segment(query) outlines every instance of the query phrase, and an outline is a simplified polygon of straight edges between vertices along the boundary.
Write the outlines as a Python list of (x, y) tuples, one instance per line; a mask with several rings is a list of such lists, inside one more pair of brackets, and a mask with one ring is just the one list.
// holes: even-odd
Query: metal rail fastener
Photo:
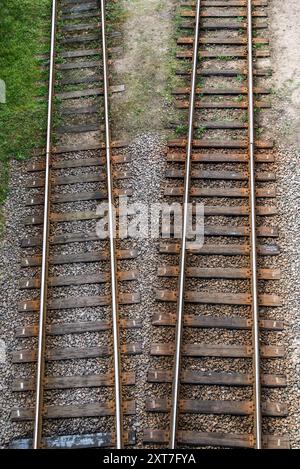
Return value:
[(200, 22), (200, 7), (201, 1), (197, 0), (196, 7), (194, 44), (193, 51), (193, 61), (190, 96), (189, 106), (188, 129), (187, 149), (186, 156), (184, 185), (183, 208), (183, 218), (181, 247), (179, 265), (178, 293), (177, 304), (177, 312), (175, 340), (175, 357), (173, 377), (172, 394), (170, 424), (170, 438), (169, 445), (170, 449), (175, 449), (176, 445), (177, 425), (178, 421), (179, 405), (180, 372), (181, 360), (183, 320), (184, 299), (185, 277), (186, 251), (187, 224), (188, 218), (188, 209), (191, 174), (191, 163), (193, 139), (193, 126), (195, 102), (197, 74)]

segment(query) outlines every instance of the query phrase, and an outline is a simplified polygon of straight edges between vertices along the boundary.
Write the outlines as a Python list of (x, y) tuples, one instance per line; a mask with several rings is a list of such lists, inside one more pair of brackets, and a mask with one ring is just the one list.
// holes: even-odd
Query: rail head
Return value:
[(250, 235), (251, 251), (250, 255), (251, 263), (251, 283), (252, 305), (252, 321), (253, 325), (252, 329), (253, 351), (254, 349), (253, 360), (254, 388), (254, 418), (255, 440), (255, 449), (262, 449), (262, 426), (261, 403), (260, 361), (259, 321), (258, 298), (257, 275), (257, 254), (256, 231), (256, 205), (255, 182), (255, 145), (254, 120), (253, 65), (253, 53), (252, 6), (252, 0), (247, 0), (247, 39), (248, 61), (248, 118), (249, 140), (249, 191), (250, 213)]
[(122, 449), (124, 444), (123, 429), (122, 394), (120, 348), (119, 315), (118, 292), (116, 256), (116, 250), (114, 234), (113, 194), (113, 183), (111, 163), (111, 141), (110, 122), (109, 99), (108, 66), (106, 39), (106, 27), (105, 0), (101, 0), (101, 20), (102, 28), (101, 30), (103, 58), (104, 96), (105, 124), (105, 145), (107, 176), (108, 208), (108, 221), (109, 241), (111, 284), (111, 297), (112, 319), (113, 341), (114, 380), (115, 392), (115, 409), (116, 431), (116, 443), (115, 445), (117, 449)]
[(186, 254), (186, 245), (189, 197), (191, 178), (191, 166), (194, 125), (193, 127), (194, 116), (197, 75), (200, 26), (200, 16), (201, 0), (197, 0), (196, 4), (195, 27), (193, 54), (193, 60), (190, 93), (188, 123), (188, 132), (186, 158), (184, 184), (182, 228), (179, 264), (177, 311), (175, 339), (175, 353), (173, 377), (170, 423), (170, 438), (169, 445), (170, 449), (176, 449), (176, 444), (177, 429), (180, 379), (181, 353), (182, 343), (183, 318), (184, 300), (185, 276)]
[(55, 65), (55, 52), (56, 34), (57, 12), (57, 0), (52, 0), (51, 30), (51, 40), (50, 53), (49, 76), (48, 99), (47, 122), (46, 152), (45, 159), (45, 172), (44, 203), (43, 230), (42, 239), (42, 250), (40, 294), (39, 323), (37, 360), (36, 383), (36, 396), (34, 416), (33, 448), (37, 449), (41, 447), (42, 430), (43, 385), (45, 356), (45, 333), (47, 309), (47, 287), (48, 265), (49, 237), (49, 221), (50, 199), (50, 170), (51, 158), (52, 136), (52, 123), (53, 105), (54, 87)]
[[(50, 182), (52, 138), (52, 124), (55, 70), (55, 56), (57, 13), (57, 0), (52, 0), (51, 29), (51, 40), (49, 74), (46, 153), (45, 158), (45, 185), (42, 248), (40, 296), (39, 321), (36, 386), (36, 398), (34, 416), (33, 449), (39, 449), (42, 444), (42, 434), (43, 420), (42, 416), (43, 404), (43, 389), (45, 354), (45, 334), (47, 311), (47, 288), (48, 266), (49, 236), (49, 225), (50, 195), (51, 191)], [(113, 331), (114, 353), (115, 389), (116, 425), (116, 448), (121, 449), (123, 445), (122, 391), (121, 387), (119, 329), (117, 282), (116, 255), (113, 220), (113, 189), (111, 163), (111, 144), (109, 118), (109, 101), (108, 68), (105, 19), (105, 0), (100, 0), (101, 16), (101, 33), (103, 57), (103, 77), (105, 120), (105, 147), (107, 170), (107, 180), (109, 211), (110, 264), (111, 276), (111, 300)]]

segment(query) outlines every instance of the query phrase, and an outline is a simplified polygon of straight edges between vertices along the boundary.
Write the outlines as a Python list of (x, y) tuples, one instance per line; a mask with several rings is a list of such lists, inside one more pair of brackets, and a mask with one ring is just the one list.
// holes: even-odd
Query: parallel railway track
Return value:
[[(177, 73), (182, 85), (174, 89), (175, 105), (181, 118), (172, 125), (185, 132), (184, 137), (169, 141), (167, 159), (169, 165), (164, 193), (166, 200), (183, 204), (183, 226), (180, 238), (160, 242), (161, 263), (158, 270), (157, 306), (153, 319), (153, 340), (149, 360), (148, 382), (154, 392), (145, 401), (146, 412), (152, 415), (152, 425), (142, 433), (145, 446), (195, 447), (289, 448), (288, 437), (273, 432), (272, 422), (288, 414), (279, 390), (288, 385), (282, 372), (284, 351), (277, 337), (285, 327), (278, 315), (281, 299), (273, 292), (281, 273), (271, 260), (281, 251), (276, 243), (278, 230), (271, 220), (277, 213), (276, 202), (273, 141), (260, 138), (261, 122), (256, 115), (270, 108), (268, 80), (270, 72), (258, 62), (269, 57), (267, 30), (267, 0), (194, 0), (182, 2), (182, 20), (177, 55), (180, 67)], [(28, 215), (24, 221), (29, 234), (21, 241), (25, 253), (21, 266), (26, 271), (20, 285), (25, 298), (19, 305), (20, 316), (25, 317), (16, 328), (16, 337), (22, 345), (11, 355), (17, 377), (11, 386), (23, 403), (11, 411), (22, 437), (10, 442), (13, 448), (37, 448), (122, 447), (136, 444), (136, 436), (129, 426), (136, 409), (136, 399), (144, 400), (144, 396), (132, 396), (136, 378), (132, 356), (142, 352), (140, 339), (128, 344), (125, 333), (139, 338), (140, 321), (132, 318), (131, 307), (140, 301), (134, 282), (138, 277), (135, 261), (138, 253), (125, 241), (126, 249), (113, 238), (113, 216), (111, 205), (119, 195), (131, 196), (127, 166), (130, 161), (124, 150), (125, 142), (111, 140), (109, 95), (124, 89), (122, 85), (110, 86), (109, 55), (120, 49), (107, 43), (120, 35), (115, 32), (106, 32), (105, 1), (53, 0), (50, 61), (46, 63), (49, 76), (48, 117), (46, 148), (28, 167)], [(201, 201), (204, 206), (204, 245), (189, 242), (187, 203)], [(95, 226), (100, 217), (97, 205), (103, 201), (108, 202), (108, 240), (100, 240)], [(162, 234), (168, 235), (169, 226), (162, 225)], [(170, 229), (176, 235), (176, 225)]]
[[(12, 361), (16, 364), (19, 376), (13, 383), (13, 390), (22, 393), (24, 406), (13, 409), (11, 418), (17, 422), (34, 421), (24, 431), (30, 437), (14, 440), (11, 445), (15, 448), (114, 447), (119, 448), (135, 442), (134, 432), (125, 428), (124, 415), (135, 414), (135, 401), (123, 399), (127, 392), (122, 388), (135, 384), (135, 371), (123, 373), (121, 357), (141, 353), (141, 342), (121, 344), (121, 331), (140, 329), (140, 322), (132, 319), (122, 318), (122, 307), (139, 302), (139, 294), (121, 286), (137, 279), (138, 270), (121, 267), (125, 264), (131, 265), (136, 255), (135, 250), (117, 247), (113, 234), (113, 204), (117, 195), (130, 195), (132, 190), (125, 185), (130, 176), (128, 171), (115, 168), (130, 161), (123, 151), (124, 143), (111, 140), (109, 93), (123, 91), (123, 86), (109, 86), (109, 61), (107, 55), (112, 49), (107, 47), (106, 9), (104, 0), (87, 2), (66, 0), (61, 2), (53, 0), (49, 79), (47, 139), (45, 153), (28, 167), (30, 178), (28, 182), (29, 197), (26, 203), (32, 213), (24, 220), (30, 234), (21, 242), (26, 252), (21, 264), (29, 272), (20, 283), (26, 294), (26, 299), (19, 304), (19, 313), (26, 316), (26, 322), (16, 329), (16, 335), (26, 345), (12, 354)], [(97, 210), (98, 201), (108, 201), (108, 240), (100, 240), (95, 225), (100, 216)], [(52, 121), (58, 113), (62, 122), (55, 126)], [(78, 432), (68, 431), (70, 420)], [(119, 35), (109, 32), (111, 38)]]
[[(148, 372), (148, 381), (155, 386), (164, 386), (159, 395), (147, 400), (146, 409), (154, 415), (168, 415), (167, 420), (156, 419), (162, 427), (144, 430), (145, 444), (168, 445), (173, 448), (191, 445), (202, 447), (286, 448), (290, 445), (286, 437), (269, 432), (269, 418), (286, 417), (288, 407), (276, 398), (276, 388), (286, 387), (286, 378), (281, 373), (284, 349), (277, 345), (276, 332), (283, 330), (283, 321), (278, 320), (274, 307), (280, 307), (281, 299), (271, 292), (274, 283), (269, 282), (280, 278), (280, 271), (264, 260), (279, 253), (279, 247), (270, 240), (277, 237), (277, 229), (266, 219), (276, 213), (275, 199), (274, 174), (267, 166), (274, 161), (273, 143), (258, 138), (256, 111), (269, 108), (268, 88), (260, 85), (268, 77), (269, 71), (260, 67), (256, 59), (268, 57), (266, 1), (235, 0), (198, 0), (183, 2), (181, 28), (186, 34), (178, 39), (178, 59), (186, 61), (177, 74), (187, 81), (174, 91), (177, 108), (189, 112), (179, 126), (187, 128), (187, 137), (170, 141), (167, 159), (172, 166), (167, 172), (168, 183), (164, 193), (171, 200), (181, 200), (183, 206), (181, 239), (161, 243), (160, 250), (167, 262), (159, 267), (158, 275), (168, 287), (156, 291), (157, 300), (163, 303), (152, 319), (158, 335), (165, 341), (152, 343), (153, 368)], [(195, 245), (187, 240), (188, 222), (188, 203), (198, 201), (204, 203), (204, 245)], [(166, 343), (166, 327), (175, 329), (174, 341)], [(169, 226), (162, 226), (162, 233), (167, 233)], [(269, 397), (271, 387), (275, 393)]]

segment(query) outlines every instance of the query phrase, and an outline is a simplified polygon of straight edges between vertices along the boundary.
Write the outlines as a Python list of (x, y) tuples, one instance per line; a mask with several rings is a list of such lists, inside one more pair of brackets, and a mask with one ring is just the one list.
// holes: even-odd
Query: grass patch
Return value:
[[(172, 27), (172, 34), (170, 38), (170, 44), (168, 53), (167, 74), (168, 77), (166, 81), (165, 94), (165, 99), (169, 107), (169, 113), (168, 120), (171, 115), (174, 120), (181, 121), (182, 119), (182, 115), (181, 111), (175, 108), (175, 101), (176, 99), (172, 93), (176, 87), (182, 87), (186, 86), (186, 81), (185, 77), (178, 74), (177, 76), (177, 70), (185, 71), (191, 73), (191, 62), (188, 60), (178, 60), (176, 57), (177, 51), (181, 49), (177, 44), (177, 39), (181, 36), (189, 36), (193, 37), (193, 31), (188, 30), (183, 33), (181, 27), (183, 19), (181, 15), (181, 10), (178, 6), (175, 11)], [(186, 122), (181, 122), (174, 130), (175, 135), (178, 137), (185, 137), (188, 131), (188, 126)]]
[(41, 146), (45, 132), (47, 102), (35, 100), (35, 96), (42, 96), (48, 88), (41, 83), (45, 76), (39, 66), (40, 62), (35, 55), (48, 53), (50, 41), (49, 37), (51, 4), (51, 0), (1, 0), (0, 58), (0, 78), (6, 83), (6, 103), (0, 103), (0, 206), (2, 205), (7, 194), (8, 174), (8, 163), (11, 158), (24, 159), (28, 157), (33, 147)]
[[(124, 138), (141, 133), (142, 129), (159, 132), (164, 136), (166, 135), (165, 127), (169, 121), (173, 100), (172, 90), (179, 80), (175, 73), (178, 65), (176, 58), (176, 25), (172, 24), (165, 14), (170, 11), (170, 6), (162, 0), (154, 0), (150, 2), (143, 0), (124, 0), (118, 3), (125, 9), (118, 14), (122, 18), (126, 17), (126, 21), (122, 26), (124, 37), (124, 54), (121, 61), (120, 75), (116, 78), (125, 83), (126, 93), (114, 96), (111, 102), (113, 121), (118, 132), (122, 132)], [(115, 16), (108, 11), (108, 19), (115, 31)], [(178, 120), (174, 115), (174, 122)]]
[(121, 2), (117, 2), (111, 1), (113, 2), (106, 3), (106, 31), (109, 32), (113, 31), (116, 26), (121, 24), (125, 22), (126, 20), (127, 14), (124, 7)]

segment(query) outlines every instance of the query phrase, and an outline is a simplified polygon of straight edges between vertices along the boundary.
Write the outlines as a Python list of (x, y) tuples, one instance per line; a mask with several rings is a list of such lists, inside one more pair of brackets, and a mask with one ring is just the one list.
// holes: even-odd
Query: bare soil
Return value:
[(122, 130), (129, 134), (139, 133), (144, 130), (163, 132), (166, 125), (168, 112), (171, 99), (169, 93), (169, 84), (171, 77), (171, 71), (175, 63), (175, 57), (174, 50), (175, 42), (174, 25), (173, 21), (177, 2), (173, 0), (123, 0), (122, 3), (125, 11), (126, 21), (123, 26), (123, 42), (124, 52), (119, 60), (114, 61), (116, 73), (123, 77), (126, 88), (126, 92), (115, 98), (113, 104), (114, 120), (117, 128)]
[(300, 4), (298, 0), (291, 0), (288, 2), (283, 2), (279, 0), (274, 0), (270, 2), (269, 15), (271, 24), (270, 33), (271, 31), (270, 43), (272, 54), (273, 80), (276, 95), (279, 99), (281, 104), (279, 111), (279, 115), (283, 124), (283, 129), (284, 136), (289, 143), (294, 143), (298, 150), (300, 147), (300, 51), (299, 45), (300, 41), (300, 31), (299, 27), (300, 15)]

